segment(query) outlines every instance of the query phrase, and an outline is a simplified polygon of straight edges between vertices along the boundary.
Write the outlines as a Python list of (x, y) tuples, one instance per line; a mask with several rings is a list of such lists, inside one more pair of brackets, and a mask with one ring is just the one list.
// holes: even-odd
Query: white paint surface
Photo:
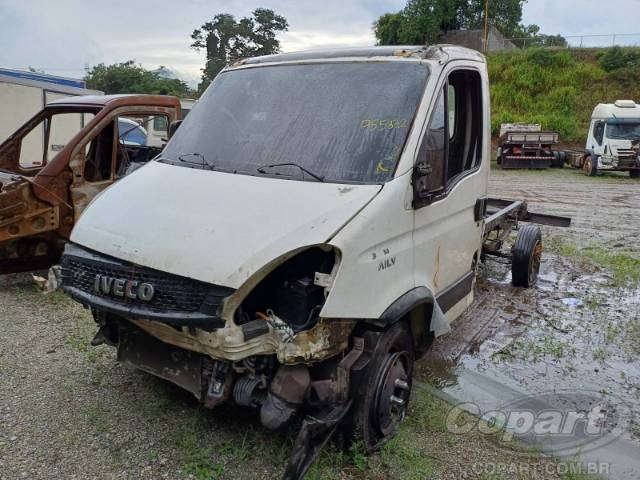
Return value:
[(96, 198), (77, 223), (71, 237), (72, 241), (93, 250), (151, 268), (224, 286), (238, 288), (254, 273), (269, 262), (291, 251), (305, 246), (324, 243), (380, 191), (378, 185), (345, 185), (287, 180), (202, 170), (152, 162), (119, 182)]

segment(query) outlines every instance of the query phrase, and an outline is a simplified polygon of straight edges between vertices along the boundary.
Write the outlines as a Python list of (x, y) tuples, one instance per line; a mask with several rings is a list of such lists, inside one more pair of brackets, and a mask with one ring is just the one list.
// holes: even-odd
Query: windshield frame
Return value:
[[(415, 108), (410, 112), (410, 120), (407, 124), (407, 131), (392, 170), (387, 178), (377, 181), (338, 179), (325, 175), (322, 182), (327, 184), (368, 185), (382, 185), (395, 179), (399, 167), (406, 152), (417, 123), (418, 114), (424, 102), (424, 98), (428, 91), (431, 77), (433, 72), (430, 62), (423, 59), (398, 57), (360, 58), (309, 59), (301, 61), (283, 61), (241, 65), (241, 61), (222, 70), (218, 75), (225, 75), (244, 70), (312, 65), (351, 64), (393, 63), (418, 64), (425, 68), (424, 84), (416, 100)], [(258, 171), (248, 171), (226, 167), (216, 165), (215, 159), (209, 159), (201, 164), (181, 162), (178, 158), (174, 159), (166, 156), (166, 145), (164, 150), (154, 161), (181, 167), (215, 171), (217, 172), (294, 181), (319, 181), (307, 174), (302, 175), (278, 173), (277, 168), (271, 169), (262, 173)], [(191, 108), (204, 108), (203, 102), (198, 102)], [(200, 152), (185, 152), (182, 154), (192, 154)], [(212, 88), (215, 81), (207, 88)], [(214, 164), (214, 168), (209, 167)]]

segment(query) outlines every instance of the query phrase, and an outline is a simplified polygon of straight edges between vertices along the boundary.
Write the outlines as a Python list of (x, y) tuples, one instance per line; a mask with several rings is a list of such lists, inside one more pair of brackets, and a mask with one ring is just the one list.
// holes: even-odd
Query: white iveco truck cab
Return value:
[(619, 100), (612, 104), (600, 104), (595, 107), (592, 117), (586, 145), (586, 153), (580, 162), (582, 167), (587, 175), (592, 176), (596, 175), (599, 170), (606, 171), (628, 171), (631, 177), (640, 177), (640, 106), (630, 100)]
[[(474, 51), (451, 46), (383, 47), (283, 54), (239, 61), (220, 73), (173, 136), (160, 157), (117, 183), (93, 202), (78, 221), (62, 260), (64, 290), (91, 309), (100, 328), (92, 343), (117, 345), (119, 361), (166, 379), (186, 389), (210, 409), (225, 401), (259, 409), (262, 424), (276, 430), (300, 415), (306, 415), (285, 478), (300, 478), (321, 446), (336, 429), (370, 449), (393, 433), (404, 416), (411, 389), (413, 364), (472, 302), (476, 268), (485, 255), (498, 254), (506, 235), (517, 221), (554, 222), (551, 217), (529, 213), (524, 203), (487, 199), (490, 158), (489, 93), (485, 57)], [(534, 282), (540, 263), (540, 229), (529, 226), (521, 228), (513, 252), (513, 282), (524, 287)]]

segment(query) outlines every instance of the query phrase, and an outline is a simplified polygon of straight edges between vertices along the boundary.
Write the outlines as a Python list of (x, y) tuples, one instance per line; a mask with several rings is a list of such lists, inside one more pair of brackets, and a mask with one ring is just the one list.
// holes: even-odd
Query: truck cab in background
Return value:
[(600, 104), (596, 106), (592, 115), (584, 156), (573, 163), (573, 167), (582, 167), (586, 175), (594, 176), (600, 171), (628, 171), (630, 176), (634, 178), (640, 177), (640, 106), (631, 100), (619, 100), (612, 104)]
[[(156, 118), (163, 118), (169, 124), (181, 118), (180, 102), (176, 97), (143, 95), (114, 95), (110, 96), (79, 96), (63, 98), (49, 103), (0, 145), (0, 274), (47, 268), (56, 263), (74, 224), (94, 197), (137, 166), (144, 164), (159, 154), (163, 148), (148, 145), (144, 126)], [(147, 119), (142, 124), (140, 118)]]

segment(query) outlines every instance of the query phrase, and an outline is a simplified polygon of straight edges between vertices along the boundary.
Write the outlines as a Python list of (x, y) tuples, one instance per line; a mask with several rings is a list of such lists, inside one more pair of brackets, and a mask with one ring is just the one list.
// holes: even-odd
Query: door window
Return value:
[(112, 179), (112, 171), (115, 137), (114, 121), (110, 121), (90, 143), (86, 157), (84, 172), (84, 178), (89, 182), (99, 182)]
[(89, 114), (77, 113), (55, 113), (44, 118), (37, 124), (22, 138), (20, 151), (19, 164), (20, 168), (27, 170), (41, 167), (48, 161), (52, 160), (66, 145), (84, 126)]
[(450, 135), (447, 159), (447, 184), (453, 183), (464, 173), (477, 167), (481, 161), (482, 145), (482, 93), (480, 76), (478, 72), (469, 70), (456, 70), (449, 75), (448, 84), (449, 131)]
[(43, 119), (22, 138), (20, 146), (19, 167), (25, 170), (43, 167), (44, 162), (45, 142), (45, 137), (46, 127), (48, 119)]
[(479, 166), (482, 156), (482, 134), (483, 130), (482, 119), (482, 87), (481, 78), (478, 72), (469, 70), (456, 70), (450, 74), (437, 99), (436, 104), (429, 121), (429, 125), (418, 155), (417, 190), (422, 195), (428, 193), (437, 196), (456, 182), (467, 172), (473, 170)]
[(594, 125), (594, 138), (598, 144), (599, 145), (601, 146), (603, 142), (605, 126), (605, 122), (603, 121), (596, 121)]
[(52, 160), (66, 145), (83, 127), (83, 113), (60, 113), (52, 116), (50, 120), (50, 127), (48, 135), (47, 161)]
[(421, 161), (425, 162), (426, 181), (425, 190), (429, 192), (435, 192), (444, 188), (445, 182), (446, 152), (446, 145), (445, 134), (447, 122), (446, 95), (446, 88), (441, 91), (430, 120), (428, 130), (419, 155)]

